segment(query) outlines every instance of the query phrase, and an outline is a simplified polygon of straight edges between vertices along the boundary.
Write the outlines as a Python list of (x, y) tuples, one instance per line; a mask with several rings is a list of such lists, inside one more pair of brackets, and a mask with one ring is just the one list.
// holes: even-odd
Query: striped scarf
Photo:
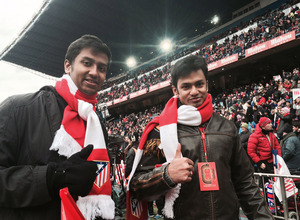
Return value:
[[(203, 104), (197, 108), (189, 105), (182, 105), (178, 108), (177, 104), (178, 102), (178, 97), (172, 97), (167, 103), (165, 107), (160, 116), (155, 118), (147, 125), (141, 138), (138, 150), (136, 154), (131, 173), (129, 179), (127, 190), (129, 190), (130, 181), (141, 159), (143, 154), (143, 150), (149, 133), (158, 125), (160, 126), (160, 135), (161, 143), (159, 148), (163, 150), (165, 156), (168, 164), (174, 159), (176, 152), (178, 142), (177, 127), (177, 123), (190, 126), (198, 126), (208, 121), (213, 113), (212, 98), (210, 94), (208, 94)], [(181, 184), (177, 184), (175, 188), (170, 189), (165, 196), (165, 205), (163, 211), (164, 215), (169, 218), (174, 218), (173, 205), (177, 197), (179, 196)]]
[(76, 203), (86, 220), (94, 219), (98, 216), (107, 219), (114, 219), (114, 203), (111, 197), (110, 164), (102, 128), (94, 106), (97, 102), (96, 97), (97, 94), (90, 96), (81, 93), (76, 86), (69, 75), (65, 74), (58, 82), (57, 80), (55, 87), (57, 91), (64, 99), (68, 104), (64, 111), (63, 118), (60, 128), (56, 133), (50, 150), (58, 151), (58, 154), (68, 158), (75, 153), (79, 152), (84, 147), (91, 144), (95, 147), (87, 160), (96, 161), (98, 168), (98, 174), (89, 195), (83, 197), (79, 197)]

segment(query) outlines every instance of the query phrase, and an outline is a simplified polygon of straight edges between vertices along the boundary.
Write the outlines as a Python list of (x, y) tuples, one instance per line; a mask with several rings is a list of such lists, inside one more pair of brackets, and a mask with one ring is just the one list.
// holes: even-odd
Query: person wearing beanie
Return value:
[[(248, 124), (244, 122), (240, 124), (242, 125), (241, 126), (242, 132), (238, 135), (240, 135), (241, 142), (241, 146), (245, 149), (246, 153), (248, 154), (247, 150), (248, 140), (251, 134), (251, 133), (248, 128)], [(249, 156), (250, 161), (252, 162), (251, 158)]]
[(251, 158), (255, 164), (257, 164), (259, 171), (265, 173), (273, 173), (273, 163), (272, 150), (278, 150), (278, 153), (281, 157), (281, 149), (278, 141), (276, 137), (273, 132), (271, 120), (269, 118), (265, 117), (261, 117), (258, 124), (255, 129), (254, 133), (250, 135), (248, 142), (248, 153)]
[(295, 170), (299, 170), (300, 168), (300, 141), (296, 135), (293, 131), (292, 126), (286, 126), (283, 131), (283, 137), (281, 141), (280, 140), (280, 144), (282, 151), (282, 156), (287, 166), (290, 170), (290, 171)]
[(277, 124), (276, 131), (277, 129), (276, 133), (279, 139), (282, 139), (283, 134), (283, 130), (287, 127), (291, 126), (292, 124), (292, 118), (290, 113), (290, 109), (287, 107), (282, 107), (280, 111), (276, 113), (277, 118), (278, 116), (278, 121), (275, 123)]

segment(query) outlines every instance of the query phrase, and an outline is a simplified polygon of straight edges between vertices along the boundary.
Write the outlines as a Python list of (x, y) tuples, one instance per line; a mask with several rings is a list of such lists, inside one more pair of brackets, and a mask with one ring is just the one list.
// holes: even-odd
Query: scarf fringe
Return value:
[(109, 195), (89, 195), (85, 197), (79, 197), (76, 203), (79, 209), (85, 218), (87, 220), (93, 220), (100, 216), (101, 217), (105, 219), (114, 219), (115, 211), (115, 206), (114, 202)]
[(66, 132), (63, 125), (61, 125), (60, 129), (57, 131), (52, 144), (50, 148), (50, 150), (54, 150), (59, 152), (57, 153), (60, 155), (66, 156), (68, 158), (74, 154), (75, 153), (79, 152), (82, 148), (75, 139)]
[(164, 215), (168, 218), (174, 218), (174, 214), (173, 207), (175, 200), (178, 198), (181, 187), (181, 184), (177, 184), (177, 186), (176, 187), (171, 189), (166, 193), (165, 198), (165, 204), (163, 210), (162, 210)]

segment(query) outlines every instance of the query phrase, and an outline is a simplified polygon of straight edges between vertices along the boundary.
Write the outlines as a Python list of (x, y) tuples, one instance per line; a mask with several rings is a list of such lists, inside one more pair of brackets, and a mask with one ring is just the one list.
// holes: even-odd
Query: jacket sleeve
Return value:
[(126, 160), (125, 173), (125, 177), (126, 179), (129, 175), (132, 169), (133, 162), (135, 157), (135, 151), (131, 148), (128, 152), (127, 157), (126, 155), (126, 159), (125, 162)]
[(240, 144), (239, 136), (237, 134), (236, 139), (236, 145), (234, 148), (232, 162), (233, 162), (232, 166), (232, 178), (234, 186), (242, 208), (248, 219), (265, 220), (270, 219), (274, 219), (268, 208), (264, 199), (261, 194), (259, 188), (255, 182), (253, 175), (254, 172), (253, 167), (247, 157), (245, 152), (242, 148)]
[(280, 144), (279, 144), (278, 140), (275, 135), (273, 135), (275, 147), (276, 150), (278, 150), (278, 155), (281, 156), (282, 155), (281, 148)]
[(256, 138), (256, 134), (254, 133), (250, 135), (248, 142), (248, 148), (247, 146), (248, 155), (250, 156), (254, 163), (258, 163), (256, 162), (260, 161), (259, 155), (257, 153), (258, 139)]
[(288, 138), (285, 142), (285, 148), (284, 146), (283, 156), (282, 156), (284, 160), (284, 161), (288, 161), (289, 160), (296, 155), (295, 146), (295, 144), (293, 138)]
[[(22, 112), (19, 112), (18, 117), (15, 113), (15, 107), (12, 99), (6, 99), (0, 106), (0, 181), (0, 206), (14, 208), (27, 207), (39, 205), (47, 202), (51, 200), (47, 187), (46, 178), (47, 165), (27, 165), (21, 164), (18, 160), (19, 155), (24, 154), (30, 154), (30, 152), (24, 152), (21, 142), (28, 137), (23, 136), (22, 124), (27, 123), (33, 123), (31, 122), (24, 122), (22, 119)], [(35, 164), (39, 164), (39, 162), (35, 160)]]
[(288, 121), (292, 120), (291, 114), (289, 114), (285, 115), (285, 116), (278, 112), (276, 114), (281, 120)]
[[(135, 197), (141, 200), (148, 200), (150, 201), (155, 200), (165, 193), (170, 189), (176, 186), (171, 184), (169, 177), (166, 171), (168, 164), (161, 165), (166, 162), (165, 158), (162, 152), (158, 147), (160, 143), (159, 139), (155, 138), (149, 138), (146, 143), (144, 148), (143, 155), (138, 165), (135, 173), (130, 183), (130, 189)], [(152, 136), (156, 131), (152, 131), (148, 136)]]

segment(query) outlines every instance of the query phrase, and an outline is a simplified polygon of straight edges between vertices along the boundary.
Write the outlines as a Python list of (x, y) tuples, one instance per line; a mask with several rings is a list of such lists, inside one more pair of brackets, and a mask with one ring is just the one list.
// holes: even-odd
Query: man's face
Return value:
[(270, 131), (272, 130), (272, 124), (270, 121), (268, 124), (261, 128), (268, 131)]
[(244, 127), (241, 127), (242, 131), (242, 132), (246, 132), (248, 129)]
[(75, 59), (71, 65), (68, 60), (65, 60), (65, 71), (71, 78), (79, 90), (81, 92), (87, 95), (95, 95), (101, 88), (105, 80), (108, 66), (108, 58), (106, 54), (102, 53), (98, 53), (94, 54), (91, 48), (84, 48), (78, 55)]
[(124, 141), (124, 142), (129, 143), (130, 141), (129, 137), (127, 136), (125, 136)]
[(292, 126), (293, 132), (298, 132), (298, 127), (294, 126)]
[(189, 74), (189, 75), (179, 78), (177, 84), (177, 88), (174, 86), (172, 86), (173, 94), (178, 96), (181, 103), (185, 105), (190, 105), (196, 107), (196, 108), (202, 105), (207, 96), (208, 88), (208, 84), (206, 79), (202, 70), (200, 69), (201, 70), (194, 71)]

